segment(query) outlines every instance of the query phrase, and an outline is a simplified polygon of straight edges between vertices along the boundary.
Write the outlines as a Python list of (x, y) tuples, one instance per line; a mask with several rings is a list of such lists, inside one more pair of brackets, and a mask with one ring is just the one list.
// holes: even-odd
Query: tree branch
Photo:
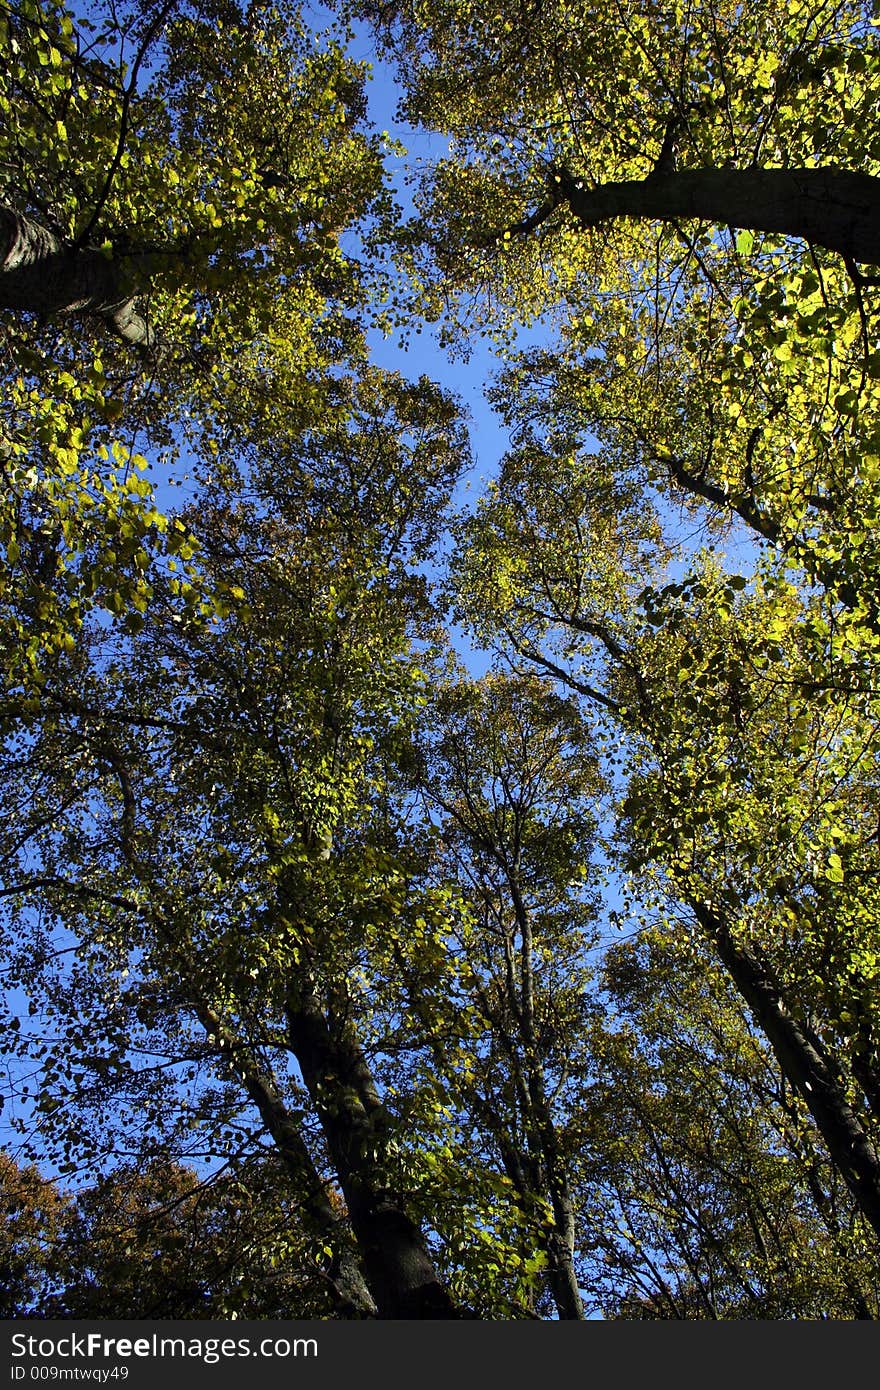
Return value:
[(544, 222), (561, 202), (566, 202), (582, 228), (592, 228), (620, 218), (648, 219), (668, 222), (677, 219), (695, 219), (724, 226), (782, 234), (808, 241), (836, 252), (853, 263), (880, 264), (880, 179), (851, 170), (827, 168), (749, 169), (707, 168), (653, 172), (644, 179), (606, 183), (590, 189), (565, 170), (557, 170), (552, 177), (559, 191), (528, 217), (508, 229), (509, 236), (525, 236)]

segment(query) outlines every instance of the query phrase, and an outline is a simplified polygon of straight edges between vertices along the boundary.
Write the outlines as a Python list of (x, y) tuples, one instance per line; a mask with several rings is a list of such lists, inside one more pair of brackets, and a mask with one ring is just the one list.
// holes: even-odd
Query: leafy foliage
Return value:
[[(871, 216), (880, 183), (875, 24), (862, 4), (549, 5), (498, 11), (452, 3), (357, 5), (400, 66), (404, 116), (449, 138), (444, 156), (420, 172), (413, 218), (399, 226), (343, 25), (317, 36), (295, 6), (179, 3), (69, 11), (54, 0), (16, 0), (0, 10), (0, 228), (3, 232), (2, 779), (3, 1006), (17, 1156), (2, 1159), (6, 1314), (178, 1318), (877, 1318), (880, 1221), (877, 851), (877, 312)], [(367, 328), (430, 319), (465, 354), (470, 333), (490, 335), (501, 356), (491, 395), (511, 444), (474, 507), (452, 509), (470, 454), (465, 417), (443, 386), (371, 365)], [(465, 670), (451, 650), (462, 628), (492, 655), (485, 675)], [(185, 462), (188, 486), (176, 511), (158, 493)], [(540, 347), (513, 348), (520, 326), (541, 326)]]

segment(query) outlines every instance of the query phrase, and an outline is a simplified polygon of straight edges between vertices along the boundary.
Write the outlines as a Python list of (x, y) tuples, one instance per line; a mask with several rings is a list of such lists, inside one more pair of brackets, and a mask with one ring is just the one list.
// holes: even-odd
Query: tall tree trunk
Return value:
[(157, 347), (156, 333), (136, 307), (130, 275), (119, 262), (92, 248), (77, 248), (66, 244), (54, 233), (7, 206), (0, 205), (0, 308), (31, 312), (47, 317), (58, 314), (82, 313), (99, 317), (126, 343), (148, 353)]
[(567, 1184), (563, 1176), (550, 1182), (554, 1227), (548, 1236), (548, 1281), (560, 1320), (586, 1320), (586, 1315), (574, 1265), (575, 1215)]
[(342, 1213), (334, 1207), (297, 1124), (290, 1115), (271, 1071), (257, 1061), (249, 1049), (234, 1038), (216, 1013), (205, 1004), (196, 1004), (200, 1022), (244, 1085), (301, 1197), (304, 1223), (310, 1234), (319, 1237), (333, 1252), (329, 1266), (324, 1272), (337, 1315), (341, 1318), (370, 1318), (376, 1315), (376, 1306), (368, 1287)]
[(862, 1214), (880, 1238), (880, 1159), (867, 1133), (846, 1098), (842, 1084), (808, 1033), (786, 1008), (783, 991), (769, 967), (734, 940), (722, 916), (704, 903), (690, 903), (697, 917), (742, 996), (767, 1037), (785, 1076), (802, 1098), (826, 1144), (831, 1157), (846, 1182)]
[[(574, 1264), (575, 1220), (565, 1166), (560, 1157), (558, 1138), (546, 1089), (545, 1077), (535, 1018), (533, 939), (531, 916), (519, 886), (517, 869), (512, 868), (506, 872), (521, 943), (521, 976), (520, 997), (514, 1015), (519, 1017), (525, 1056), (525, 1094), (523, 1098), (527, 1108), (527, 1121), (539, 1159), (540, 1172), (534, 1190), (546, 1189), (553, 1213), (553, 1227), (547, 1231), (545, 1248), (548, 1260), (547, 1277), (560, 1320), (586, 1320)], [(511, 1059), (513, 1063), (516, 1049), (511, 1048)], [(499, 857), (502, 864), (507, 863), (502, 853)]]
[(311, 985), (307, 982), (292, 990), (287, 1007), (290, 1042), (317, 1112), (345, 1199), (368, 1281), (382, 1319), (452, 1319), (461, 1316), (437, 1276), (421, 1231), (406, 1213), (401, 1195), (389, 1185), (387, 1174), (387, 1116), (358, 1045), (338, 1019), (329, 1020)]
[(527, 231), (544, 220), (553, 205), (566, 201), (582, 227), (594, 227), (621, 217), (658, 220), (695, 219), (741, 229), (782, 233), (836, 251), (853, 262), (880, 264), (880, 179), (862, 173), (831, 168), (771, 169), (729, 169), (703, 168), (653, 174), (643, 179), (602, 184), (591, 190), (565, 173), (559, 175), (558, 191), (551, 202), (521, 225)]
[[(322, 1007), (312, 980), (305, 974), (292, 981), (285, 1008), (291, 1048), (299, 1064), (305, 1084), (317, 1112), (345, 1200), (369, 1290), (380, 1317), (388, 1319), (456, 1318), (461, 1316), (437, 1276), (421, 1231), (406, 1213), (399, 1195), (389, 1188), (384, 1177), (387, 1160), (387, 1118), (360, 1047), (339, 1015), (330, 1019)], [(295, 1125), (290, 1124), (277, 1089), (256, 1064), (247, 1068), (247, 1056), (236, 1068), (287, 1164), (296, 1173), (308, 1172), (312, 1160)], [(109, 739), (101, 745), (101, 754), (119, 781), (123, 805), (119, 831), (123, 857), (140, 881), (155, 889), (136, 844), (137, 807), (134, 787), (125, 761)], [(237, 1059), (236, 1040), (226, 1032), (217, 1013), (199, 1000), (194, 1006), (203, 1026), (234, 1065)], [(185, 952), (180, 951), (172, 926), (173, 906), (166, 921), (160, 902), (152, 917), (159, 933), (178, 958), (184, 979), (190, 975)]]
[[(209, 1039), (242, 1083), (273, 1140), (280, 1157), (302, 1195), (304, 1222), (312, 1234), (319, 1235), (332, 1251), (330, 1267), (325, 1271), (331, 1296), (341, 1317), (372, 1317), (377, 1310), (341, 1214), (335, 1210), (297, 1125), (290, 1117), (271, 1071), (258, 1061), (253, 1051), (236, 1037), (216, 1010), (194, 990), (188, 990), (188, 1001)], [(147, 886), (154, 900), (149, 918), (159, 938), (170, 952), (182, 981), (190, 981), (195, 975), (187, 946), (179, 941), (174, 925), (176, 914), (174, 901), (165, 902), (141, 856), (136, 842), (137, 804), (134, 785), (125, 759), (108, 736), (96, 749), (118, 779), (123, 805), (119, 828), (120, 846), (124, 860), (139, 883)]]

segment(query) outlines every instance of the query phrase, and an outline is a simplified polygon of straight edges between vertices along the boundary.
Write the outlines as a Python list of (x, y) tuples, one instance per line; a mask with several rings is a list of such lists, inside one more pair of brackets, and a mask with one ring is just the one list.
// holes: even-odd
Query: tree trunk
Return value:
[(336, 1168), (370, 1288), (376, 1300), (380, 1319), (452, 1319), (460, 1316), (438, 1278), (421, 1231), (404, 1210), (401, 1196), (389, 1186), (387, 1175), (387, 1116), (359, 1047), (336, 1020), (329, 1021), (312, 988), (307, 985), (290, 994), (287, 1010), (291, 1047), (298, 1060), (306, 1086), (318, 1112), (330, 1154)]
[(333, 1250), (330, 1266), (324, 1271), (337, 1315), (341, 1318), (370, 1318), (376, 1315), (376, 1306), (369, 1291), (341, 1211), (334, 1208), (297, 1124), (290, 1116), (273, 1076), (257, 1062), (249, 1050), (232, 1038), (216, 1013), (205, 1005), (197, 1004), (196, 1009), (202, 1025), (243, 1083), (302, 1199), (302, 1214), (307, 1230)]
[[(653, 174), (642, 180), (614, 182), (589, 189), (566, 174), (559, 176), (560, 201), (566, 201), (582, 226), (591, 228), (621, 217), (666, 221), (692, 219), (743, 229), (780, 233), (825, 247), (854, 262), (880, 264), (880, 179), (865, 174), (832, 168), (772, 169), (726, 169), (704, 168)], [(538, 215), (528, 222), (535, 226), (543, 218)]]
[(553, 1185), (552, 1196), (554, 1227), (548, 1238), (548, 1281), (560, 1320), (587, 1320), (574, 1264), (573, 1253), (575, 1234), (575, 1220), (573, 1207), (567, 1185), (564, 1181)]
[[(553, 1210), (553, 1225), (546, 1234), (547, 1277), (560, 1319), (585, 1320), (585, 1312), (574, 1265), (575, 1221), (565, 1165), (560, 1159), (558, 1138), (546, 1092), (545, 1077), (535, 1021), (533, 938), (531, 916), (521, 892), (516, 870), (508, 872), (508, 881), (521, 943), (521, 994), (518, 1011), (525, 1056), (525, 1097), (527, 1101), (528, 1121), (539, 1157), (536, 1193), (546, 1188)], [(511, 1048), (511, 1061), (515, 1056), (516, 1048)], [(505, 863), (503, 852), (498, 858)]]
[(826, 1144), (831, 1157), (846, 1182), (861, 1212), (880, 1238), (880, 1160), (872, 1142), (846, 1098), (842, 1085), (807, 1031), (787, 1012), (781, 988), (769, 968), (733, 939), (721, 916), (701, 902), (691, 906), (740, 992), (769, 1041), (785, 1076), (802, 1098)]
[(129, 275), (120, 263), (95, 249), (68, 246), (52, 232), (6, 206), (0, 205), (0, 249), (3, 255), (0, 270), (0, 308), (31, 312), (47, 317), (58, 314), (82, 313), (102, 318), (116, 334), (131, 346), (149, 353), (156, 348), (156, 334), (136, 307)]

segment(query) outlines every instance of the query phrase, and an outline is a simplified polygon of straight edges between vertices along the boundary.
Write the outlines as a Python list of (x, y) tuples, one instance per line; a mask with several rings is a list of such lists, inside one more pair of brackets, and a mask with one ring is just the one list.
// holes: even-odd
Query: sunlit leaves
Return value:
[[(77, 257), (100, 254), (112, 269), (114, 290), (149, 326), (151, 346), (143, 362), (132, 348), (107, 341), (106, 306), (82, 299), (82, 316), (67, 312), (46, 323), (39, 285), (32, 303), (13, 297), (3, 344), (7, 391), (0, 436), (7, 476), (7, 535), (12, 588), (34, 589), (25, 634), (32, 680), (39, 679), (40, 645), (48, 652), (75, 632), (87, 610), (97, 604), (135, 628), (154, 590), (147, 570), (180, 540), (152, 505), (151, 489), (175, 457), (186, 422), (213, 409), (224, 392), (260, 392), (254, 373), (243, 386), (243, 355), (258, 361), (274, 350), (276, 379), (309, 402), (316, 377), (351, 349), (358, 334), (344, 322), (357, 293), (357, 273), (339, 248), (339, 235), (368, 207), (381, 185), (377, 146), (356, 129), (363, 114), (361, 72), (332, 37), (317, 44), (294, 10), (268, 6), (244, 18), (232, 5), (221, 15), (169, 6), (89, 18), (24, 0), (2, 18), (11, 61), (0, 79), (3, 204), (43, 225), (68, 250), (69, 264), (48, 266), (44, 282), (64, 305), (64, 276), (76, 270)], [(21, 573), (25, 549), (15, 530), (34, 526), (57, 557)], [(153, 477), (133, 477), (128, 458), (148, 451)], [(187, 564), (195, 552), (191, 536), (171, 549)]]

